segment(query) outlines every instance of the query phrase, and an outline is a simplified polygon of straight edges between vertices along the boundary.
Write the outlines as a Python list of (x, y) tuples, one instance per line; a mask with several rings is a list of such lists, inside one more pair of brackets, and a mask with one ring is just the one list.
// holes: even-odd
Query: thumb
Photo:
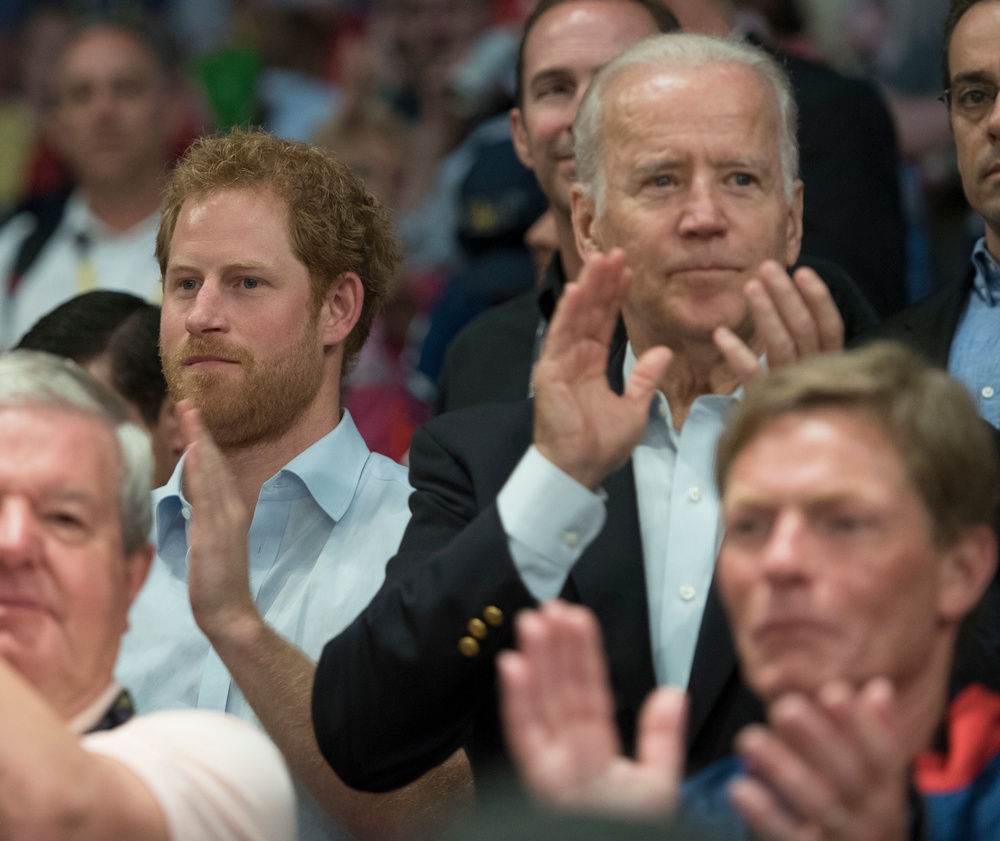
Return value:
[(638, 360), (627, 381), (624, 396), (628, 401), (644, 412), (647, 410), (653, 394), (664, 375), (673, 357), (672, 351), (664, 346), (656, 346), (644, 352)]

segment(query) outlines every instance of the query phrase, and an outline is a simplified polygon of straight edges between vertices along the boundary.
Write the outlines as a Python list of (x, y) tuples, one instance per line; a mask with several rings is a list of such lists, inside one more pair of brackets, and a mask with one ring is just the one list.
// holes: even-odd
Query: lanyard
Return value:
[(76, 269), (77, 291), (79, 295), (95, 290), (98, 286), (96, 273), (90, 253), (92, 244), (91, 236), (85, 232), (80, 232), (75, 235), (74, 242), (76, 254)]

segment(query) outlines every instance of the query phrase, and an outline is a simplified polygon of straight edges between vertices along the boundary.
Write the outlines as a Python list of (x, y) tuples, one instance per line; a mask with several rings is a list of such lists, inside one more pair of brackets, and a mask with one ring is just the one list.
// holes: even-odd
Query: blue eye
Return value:
[(179, 280), (178, 287), (182, 289), (190, 291), (195, 289), (197, 285), (195, 280), (188, 278), (180, 281)]
[(259, 282), (256, 278), (244, 277), (241, 282), (244, 289), (253, 289), (258, 288)]

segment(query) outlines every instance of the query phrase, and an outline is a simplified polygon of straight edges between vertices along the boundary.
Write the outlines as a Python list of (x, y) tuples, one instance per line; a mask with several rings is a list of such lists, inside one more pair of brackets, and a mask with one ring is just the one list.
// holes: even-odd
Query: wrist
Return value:
[(258, 644), (266, 627), (264, 621), (252, 600), (238, 605), (227, 605), (210, 613), (195, 611), (195, 621), (221, 655), (223, 648), (230, 648), (244, 650), (254, 647)]

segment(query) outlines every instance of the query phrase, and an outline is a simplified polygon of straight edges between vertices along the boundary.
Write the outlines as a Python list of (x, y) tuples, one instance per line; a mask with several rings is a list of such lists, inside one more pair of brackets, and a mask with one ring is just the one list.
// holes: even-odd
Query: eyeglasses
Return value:
[(952, 113), (973, 121), (977, 122), (992, 111), (998, 94), (998, 88), (996, 84), (985, 82), (965, 82), (945, 90), (939, 98), (949, 109)]

